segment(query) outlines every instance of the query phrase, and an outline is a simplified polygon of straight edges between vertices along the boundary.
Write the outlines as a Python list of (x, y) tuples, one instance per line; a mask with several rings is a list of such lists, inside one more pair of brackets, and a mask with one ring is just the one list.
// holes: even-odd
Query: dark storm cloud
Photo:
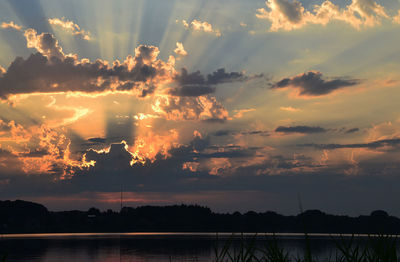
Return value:
[(184, 86), (172, 89), (170, 92), (171, 95), (178, 96), (199, 96), (206, 95), (212, 93), (214, 93), (216, 89), (215, 87), (203, 85), (184, 85)]
[(209, 175), (207, 170), (193, 172), (182, 169), (184, 162), (198, 162), (207, 161), (212, 158), (227, 158), (234, 159), (251, 157), (255, 155), (257, 148), (227, 147), (211, 146), (208, 138), (195, 137), (189, 144), (172, 148), (168, 153), (170, 157), (166, 158), (160, 154), (152, 161), (146, 160), (144, 164), (137, 162), (131, 165), (131, 160), (138, 160), (127, 151), (124, 143), (116, 144), (112, 144), (108, 152), (100, 152), (90, 149), (86, 155), (86, 161), (95, 161), (96, 165), (86, 170), (77, 169), (69, 183), (80, 190), (84, 190), (88, 187), (97, 190), (118, 190), (120, 179), (124, 179), (124, 185), (131, 190), (138, 189), (139, 184), (145, 186), (141, 190), (181, 190), (176, 188), (179, 185), (183, 185), (194, 176), (198, 179), (219, 179), (214, 176)]
[[(136, 180), (149, 183), (150, 179), (145, 179), (146, 175), (139, 175), (130, 180), (126, 179), (118, 174), (101, 177), (90, 174), (74, 181), (75, 185), (63, 182), (58, 184), (42, 177), (28, 177), (24, 179), (14, 176), (8, 179), (9, 185), (3, 187), (0, 191), (0, 196), (7, 199), (21, 196), (25, 199), (31, 196), (66, 196), (66, 200), (71, 192), (89, 192), (100, 187), (98, 180), (107, 179), (108, 185), (101, 187), (106, 191), (119, 192), (120, 188), (119, 181), (120, 177), (124, 183), (124, 190), (130, 190), (134, 192), (158, 192), (161, 200), (165, 193), (177, 194), (184, 193), (191, 195), (192, 199), (184, 199), (185, 195), (177, 198), (182, 202), (187, 203), (199, 203), (202, 195), (211, 195), (216, 192), (219, 197), (208, 203), (213, 208), (229, 205), (228, 211), (244, 210), (245, 211), (257, 209), (261, 211), (272, 210), (291, 214), (299, 212), (296, 199), (301, 196), (303, 206), (307, 209), (319, 209), (336, 213), (344, 213), (357, 215), (366, 214), (376, 209), (384, 209), (399, 216), (397, 205), (392, 199), (397, 199), (399, 195), (397, 186), (400, 182), (400, 177), (395, 175), (380, 176), (376, 175), (351, 176), (329, 172), (322, 174), (280, 175), (276, 176), (258, 175), (249, 172), (247, 176), (239, 175), (223, 178), (215, 176), (203, 175), (196, 175), (194, 179), (188, 172), (186, 180), (181, 177), (180, 181), (167, 171), (164, 175), (171, 175), (169, 180), (160, 176), (156, 177), (161, 180), (159, 184), (148, 188), (148, 183), (138, 186), (130, 183)], [(236, 195), (240, 195), (240, 199), (247, 197), (250, 192), (264, 192), (263, 197), (251, 197), (249, 202), (237, 201), (232, 205), (232, 198), (227, 197), (229, 192)], [(87, 184), (87, 190), (83, 191), (77, 185), (78, 181), (82, 185)], [(19, 184), (19, 188), (10, 191), (14, 184)], [(72, 202), (67, 208), (76, 208)], [(65, 190), (66, 186), (70, 186), (69, 191)], [(52, 186), (42, 187), (48, 183)], [(149, 204), (147, 201), (142, 204)]]
[(277, 89), (291, 87), (299, 89), (300, 95), (319, 96), (325, 95), (339, 89), (356, 85), (360, 83), (360, 80), (352, 79), (346, 79), (338, 78), (330, 80), (324, 80), (322, 73), (313, 71), (311, 71), (306, 73), (289, 78), (285, 78), (273, 84), (271, 88)]
[(75, 168), (72, 178), (65, 180), (57, 180), (55, 175), (56, 171), (60, 173), (64, 172), (55, 166), (51, 173), (38, 176), (22, 174), (0, 173), (0, 180), (9, 179), (11, 183), (0, 192), (0, 196), (22, 195), (30, 195), (37, 196), (49, 194), (56, 194), (60, 195), (90, 191), (99, 192), (119, 192), (122, 183), (125, 190), (141, 192), (183, 192), (197, 190), (250, 190), (259, 190), (264, 187), (268, 187), (268, 183), (262, 186), (258, 183), (263, 183), (256, 174), (257, 169), (276, 167), (287, 170), (304, 164), (280, 157), (274, 157), (264, 163), (241, 168), (234, 172), (232, 177), (222, 177), (208, 174), (208, 170), (199, 170), (194, 172), (181, 168), (185, 162), (202, 162), (217, 158), (229, 158), (239, 162), (241, 158), (250, 158), (256, 155), (257, 148), (243, 148), (239, 146), (211, 146), (208, 138), (195, 137), (188, 145), (183, 145), (170, 149), (168, 159), (159, 154), (154, 161), (147, 160), (144, 164), (137, 162), (131, 166), (130, 161), (135, 158), (126, 150), (125, 144), (112, 144), (108, 152), (102, 152), (91, 150), (87, 151), (86, 161), (96, 161), (96, 165), (86, 169)]
[(181, 70), (181, 74), (175, 77), (177, 81), (181, 86), (188, 85), (216, 85), (224, 83), (237, 82), (241, 82), (249, 80), (250, 77), (245, 75), (241, 72), (227, 72), (223, 67), (205, 77), (200, 71), (196, 71), (192, 73), (188, 73), (187, 69), (183, 68)]
[[(0, 99), (6, 100), (14, 95), (38, 93), (75, 93), (81, 95), (95, 95), (122, 92), (142, 97), (152, 95), (156, 89), (162, 86), (171, 85), (170, 96), (157, 97), (157, 113), (169, 120), (181, 121), (186, 120), (204, 121), (211, 123), (223, 123), (229, 119), (229, 113), (216, 98), (207, 95), (214, 92), (216, 84), (238, 81), (243, 81), (259, 76), (245, 76), (241, 73), (228, 73), (221, 69), (205, 77), (198, 72), (189, 74), (183, 68), (181, 76), (175, 72), (173, 59), (166, 62), (158, 59), (159, 49), (154, 46), (141, 45), (136, 48), (134, 57), (130, 55), (122, 62), (115, 60), (111, 66), (108, 62), (99, 59), (93, 62), (86, 59), (79, 60), (77, 54), (66, 55), (53, 35), (48, 33), (39, 34), (33, 29), (26, 29), (24, 33), (28, 48), (34, 48), (39, 52), (26, 58), (17, 57), (6, 70), (1, 69), (0, 84)], [(113, 127), (111, 132), (107, 132), (107, 137), (119, 137), (119, 133), (129, 134), (129, 128), (118, 128), (127, 132), (118, 131), (116, 135)], [(129, 138), (123, 137), (129, 143), (133, 141)]]
[(222, 136), (237, 135), (237, 134), (244, 135), (256, 135), (265, 136), (269, 136), (269, 131), (262, 130), (246, 131), (241, 131), (225, 130), (219, 130), (215, 132), (214, 131), (213, 135), (218, 137)]
[(221, 68), (211, 74), (207, 74), (207, 83), (210, 84), (216, 85), (217, 84), (233, 82), (240, 82), (245, 81), (249, 79), (250, 78), (246, 76), (241, 72), (231, 72), (227, 73), (224, 68)]
[(256, 130), (254, 131), (245, 131), (240, 133), (240, 134), (245, 135), (254, 135), (267, 136), (271, 135), (269, 133), (269, 131), (260, 130)]
[[(0, 97), (4, 99), (8, 96), (14, 94), (33, 93), (38, 92), (42, 93), (69, 92), (100, 93), (109, 90), (111, 91), (110, 84), (110, 78), (114, 76), (122, 76), (122, 79), (134, 82), (125, 83), (117, 87), (118, 91), (127, 90), (131, 90), (135, 88), (135, 81), (144, 81), (148, 78), (154, 77), (156, 73), (154, 68), (148, 68), (135, 73), (121, 72), (125, 69), (117, 68), (108, 68), (100, 62), (76, 65), (75, 66), (73, 58), (66, 58), (64, 61), (53, 58), (50, 65), (48, 58), (39, 53), (35, 53), (25, 60), (24, 58), (17, 57), (0, 80)], [(99, 77), (104, 77), (105, 81), (101, 83), (94, 81)]]
[(295, 24), (300, 23), (303, 17), (302, 5), (300, 2), (296, 1), (291, 2), (283, 0), (279, 1), (277, 1), (278, 4), (282, 13), (290, 22)]
[[(217, 145), (211, 145), (207, 147), (207, 149), (220, 150), (238, 150), (242, 148), (243, 147), (241, 147), (237, 145), (223, 145), (225, 146)], [(254, 150), (259, 149), (257, 148), (250, 148)]]
[(251, 149), (244, 149), (240, 148), (242, 149), (231, 150), (224, 152), (203, 153), (198, 154), (194, 157), (199, 158), (207, 158), (205, 159), (212, 158), (237, 158), (250, 157), (255, 155), (255, 151)]
[[(137, 159), (127, 151), (124, 144), (112, 144), (110, 148), (109, 152), (98, 152), (93, 150), (89, 150), (86, 155), (87, 161), (96, 161), (95, 166), (85, 170), (76, 170), (76, 172), (68, 183), (70, 186), (69, 190), (75, 189), (79, 191), (84, 191), (88, 188), (93, 190), (108, 191), (117, 191), (122, 182), (126, 190), (135, 190), (144, 191), (151, 190), (172, 191), (176, 190), (177, 185), (183, 185), (194, 176), (190, 170), (184, 170), (182, 167), (185, 162), (197, 161), (201, 158), (206, 158), (208, 154), (202, 153), (209, 143), (207, 139), (195, 138), (190, 144), (173, 148), (169, 152), (170, 157), (166, 158), (160, 154), (156, 156), (155, 160), (146, 160), (144, 164), (137, 162), (131, 165), (130, 162)], [(198, 179), (212, 177), (206, 172), (200, 171), (195, 173)]]
[[(209, 140), (196, 137), (195, 142), (173, 148), (169, 151), (170, 157), (157, 156), (154, 162), (148, 161), (144, 164), (138, 163), (130, 166), (132, 155), (126, 151), (124, 144), (115, 144), (111, 146), (110, 151), (101, 153), (91, 150), (88, 154), (88, 160), (96, 160), (96, 165), (86, 170), (77, 170), (71, 179), (57, 180), (54, 174), (29, 175), (0, 172), (0, 181), (5, 181), (0, 191), (0, 197), (7, 198), (33, 196), (65, 196), (87, 192), (119, 192), (122, 184), (125, 192), (156, 192), (161, 195), (165, 193), (180, 194), (197, 194), (193, 192), (218, 192), (219, 196), (224, 196), (225, 192), (234, 191), (241, 195), (249, 191), (257, 191), (264, 192), (270, 197), (264, 198), (252, 198), (253, 203), (263, 209), (279, 208), (297, 212), (297, 195), (301, 195), (303, 203), (309, 208), (335, 209), (337, 207), (348, 212), (354, 212), (354, 207), (369, 211), (375, 207), (372, 203), (394, 210), (396, 206), (390, 200), (398, 198), (398, 189), (395, 185), (400, 184), (400, 177), (398, 173), (399, 165), (393, 162), (385, 156), (381, 155), (376, 159), (358, 162), (361, 174), (354, 176), (346, 175), (342, 172), (353, 165), (347, 164), (340, 166), (327, 166), (316, 163), (314, 159), (299, 154), (292, 158), (279, 155), (273, 155), (260, 162), (244, 165), (236, 169), (230, 168), (220, 171), (222, 175), (210, 175), (205, 169), (194, 172), (182, 169), (183, 162), (206, 161), (210, 158), (228, 157), (239, 163), (244, 155), (249, 158), (254, 157), (255, 148), (247, 149), (236, 146), (217, 147), (209, 145)], [(237, 203), (233, 209), (248, 208)], [(331, 196), (335, 196), (333, 205)], [(378, 170), (386, 170), (384, 174)], [(188, 201), (196, 201), (195, 197)], [(208, 153), (212, 148), (215, 152)], [(365, 205), (360, 208), (360, 203)], [(200, 151), (194, 152), (195, 148)]]
[(187, 69), (182, 68), (181, 73), (175, 77), (178, 87), (174, 88), (170, 91), (171, 94), (177, 96), (200, 96), (216, 92), (215, 86), (221, 84), (227, 83), (242, 82), (248, 81), (254, 79), (263, 77), (262, 73), (259, 75), (247, 76), (241, 72), (227, 72), (223, 67), (214, 72), (205, 76), (199, 71), (188, 73)]
[(221, 136), (227, 136), (235, 132), (228, 130), (219, 130), (215, 132), (214, 131), (213, 135), (218, 137)]
[(115, 62), (111, 67), (105, 61), (99, 60), (92, 62), (87, 60), (81, 61), (74, 56), (66, 56), (63, 52), (56, 39), (50, 33), (43, 33), (39, 35), (32, 28), (25, 31), (28, 47), (37, 49), (38, 53), (30, 55), (27, 59), (17, 57), (11, 64), (7, 70), (0, 78), (0, 98), (6, 99), (8, 96), (16, 94), (33, 93), (77, 92), (88, 93), (99, 93), (109, 91), (128, 91), (136, 89), (141, 90), (143, 96), (153, 92), (157, 83), (172, 78), (170, 65), (160, 60), (157, 60), (158, 48), (153, 46), (148, 46), (142, 45), (135, 49), (135, 57), (129, 56), (123, 63)]
[(319, 149), (331, 149), (352, 148), (366, 148), (375, 149), (387, 146), (396, 146), (400, 144), (400, 138), (396, 138), (392, 139), (387, 139), (379, 140), (368, 143), (364, 143), (346, 144), (314, 144), (316, 143), (302, 144), (301, 144), (297, 146), (304, 147), (313, 147)]
[(109, 152), (105, 152), (99, 153), (91, 149), (86, 153), (86, 157), (87, 161), (96, 161), (96, 166), (95, 164), (96, 169), (100, 169), (109, 170), (109, 169), (127, 170), (130, 168), (130, 161), (132, 160), (132, 156), (125, 148), (125, 144), (111, 144)]
[(361, 129), (357, 128), (352, 128), (347, 130), (346, 129), (345, 133), (348, 134), (357, 132)]
[(226, 122), (228, 120), (225, 118), (210, 118), (202, 120), (202, 122), (209, 123), (217, 123), (221, 124)]
[(275, 129), (275, 132), (286, 133), (296, 133), (307, 134), (322, 133), (327, 132), (327, 130), (321, 127), (302, 126), (290, 126), (286, 127), (284, 126), (280, 126)]

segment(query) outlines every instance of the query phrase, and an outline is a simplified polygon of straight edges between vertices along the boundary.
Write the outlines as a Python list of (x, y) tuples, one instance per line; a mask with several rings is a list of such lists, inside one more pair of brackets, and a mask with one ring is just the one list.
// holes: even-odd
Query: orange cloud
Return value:
[[(79, 106), (61, 106), (56, 104), (56, 100), (55, 98), (51, 96), (50, 99), (50, 103), (45, 106), (46, 108), (53, 109), (58, 112), (72, 112), (71, 116), (62, 117), (58, 117), (57, 119), (52, 120), (48, 120), (46, 121), (46, 125), (53, 128), (61, 126), (65, 126), (73, 123), (84, 117), (90, 113), (92, 113), (90, 109)], [(42, 117), (46, 118), (45, 116)]]
[(39, 34), (33, 29), (27, 29), (24, 33), (29, 48), (35, 48), (39, 53), (31, 55), (28, 59), (16, 58), (9, 68), (0, 78), (0, 97), (6, 99), (12, 96), (39, 93), (65, 93), (77, 95), (102, 95), (110, 93), (126, 93), (142, 97), (153, 94), (157, 88), (173, 81), (176, 74), (175, 67), (175, 60), (173, 56), (166, 62), (158, 59), (159, 49), (153, 46), (142, 45), (136, 48), (134, 56), (128, 55), (123, 63), (117, 60), (110, 65), (106, 61), (98, 60), (91, 62), (87, 59), (78, 60), (78, 56), (74, 54), (66, 55), (52, 34), (46, 33)]
[(230, 118), (227, 110), (213, 97), (209, 96), (189, 97), (162, 96), (161, 95), (156, 98), (155, 102), (152, 106), (153, 111), (158, 114), (169, 120), (181, 121), (184, 120), (195, 120), (218, 121), (224, 121)]
[(169, 152), (172, 148), (179, 146), (178, 140), (179, 138), (179, 134), (177, 130), (172, 129), (162, 134), (156, 134), (151, 131), (146, 133), (142, 135), (137, 135), (133, 145), (128, 145), (126, 141), (121, 141), (120, 143), (112, 144), (111, 145), (99, 150), (91, 148), (87, 150), (83, 157), (82, 165), (88, 166), (91, 165), (95, 166), (97, 161), (93, 160), (87, 161), (86, 158), (91, 152), (95, 152), (97, 154), (111, 154), (111, 151), (114, 146), (123, 147), (124, 151), (128, 154), (131, 167), (137, 163), (144, 164), (148, 162), (153, 162), (161, 158), (166, 159), (171, 156)]
[(133, 146), (128, 147), (129, 152), (133, 155), (133, 159), (131, 165), (137, 162), (141, 162), (143, 163), (148, 160), (155, 161), (157, 156), (161, 156), (165, 158), (169, 157), (169, 150), (174, 147), (178, 147), (178, 142), (179, 134), (176, 129), (172, 129), (165, 134), (155, 134), (151, 131), (146, 133), (145, 135), (141, 135), (136, 138)]
[(197, 162), (185, 162), (184, 164), (183, 162), (182, 169), (184, 170), (188, 170), (192, 172), (196, 172), (199, 168), (199, 165), (201, 165)]
[(286, 107), (280, 107), (280, 110), (291, 112), (297, 112), (301, 111), (301, 109), (292, 107), (290, 106)]
[(395, 17), (393, 17), (393, 22), (399, 24), (400, 24), (400, 9)]
[(2, 22), (1, 27), (1, 28), (5, 29), (9, 28), (14, 29), (18, 31), (21, 31), (22, 30), (22, 26), (19, 25), (12, 21), (8, 22), (9, 23), (5, 22)]
[(400, 119), (396, 120), (398, 121), (393, 121), (385, 122), (374, 125), (368, 130), (367, 137), (367, 142), (371, 142), (381, 140), (393, 139), (398, 138), (400, 137)]
[(211, 168), (209, 172), (210, 175), (220, 175), (224, 170), (229, 168), (232, 166), (230, 162), (229, 158), (211, 158), (210, 161), (210, 168)]
[(235, 114), (233, 117), (236, 118), (242, 118), (244, 113), (246, 113), (255, 111), (257, 110), (253, 108), (250, 108), (246, 109), (234, 110)]
[(361, 29), (361, 27), (369, 27), (379, 25), (382, 18), (389, 18), (382, 6), (372, 0), (352, 0), (351, 4), (342, 9), (328, 0), (324, 1), (321, 5), (315, 5), (312, 12), (305, 10), (301, 2), (296, 0), (292, 1), (286, 0), (266, 0), (267, 9), (263, 8), (258, 9), (256, 16), (261, 19), (266, 19), (271, 21), (270, 31), (276, 31), (283, 30), (288, 31), (298, 29), (310, 24), (326, 25), (332, 21), (342, 21), (357, 29)]
[(134, 115), (134, 119), (139, 120), (143, 120), (150, 119), (159, 118), (159, 116), (151, 114), (138, 113), (137, 115)]
[(191, 29), (194, 31), (198, 31), (202, 32), (211, 33), (215, 34), (217, 37), (221, 36), (221, 32), (217, 29), (214, 29), (212, 25), (209, 23), (205, 21), (203, 22), (199, 20), (195, 19), (193, 21), (189, 23), (185, 20), (182, 20), (182, 22), (185, 28), (190, 29)]
[(59, 46), (58, 42), (52, 35), (44, 33), (38, 35), (36, 30), (30, 28), (26, 30), (25, 29), (24, 35), (27, 41), (27, 47), (30, 48), (34, 48), (39, 52), (48, 58), (50, 58), (55, 57), (60, 59), (64, 59), (65, 56), (63, 52), (61, 47)]
[(56, 173), (60, 175), (58, 178), (62, 179), (67, 178), (74, 173), (74, 168), (83, 169), (95, 163), (85, 161), (85, 159), (79, 160), (79, 156), (72, 157), (70, 150), (70, 146), (71, 142), (62, 131), (50, 128), (44, 125), (31, 127), (27, 129), (13, 121), (6, 123), (0, 119), (0, 126), (1, 130), (0, 137), (0, 147), (5, 146), (8, 151), (20, 161), (22, 171), (28, 174)]
[(52, 25), (60, 27), (73, 34), (73, 35), (77, 35), (83, 37), (81, 38), (85, 40), (89, 40), (91, 39), (90, 34), (91, 33), (86, 31), (82, 29), (81, 29), (79, 25), (71, 21), (66, 19), (64, 17), (60, 19), (58, 18), (52, 18), (48, 19), (48, 22)]
[(175, 53), (180, 56), (187, 56), (188, 54), (186, 50), (184, 48), (183, 44), (181, 42), (177, 42), (176, 44), (177, 48), (175, 49), (174, 50)]

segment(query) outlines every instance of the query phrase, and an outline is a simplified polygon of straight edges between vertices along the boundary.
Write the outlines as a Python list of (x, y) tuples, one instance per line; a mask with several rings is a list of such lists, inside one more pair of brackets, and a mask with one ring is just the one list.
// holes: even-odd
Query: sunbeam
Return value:
[[(348, 200), (357, 195), (354, 206), (363, 198), (365, 202), (374, 201), (373, 181), (388, 179), (398, 182), (398, 156), (400, 141), (400, 113), (398, 107), (400, 80), (399, 29), (398, 18), (400, 3), (353, 0), (345, 3), (274, 0), (262, 1), (214, 0), (69, 0), (8, 0), (0, 2), (0, 198), (21, 198), (26, 195), (42, 199), (65, 198), (64, 204), (73, 206), (73, 196), (88, 193), (116, 195), (121, 191), (121, 182), (125, 194), (147, 193), (196, 196), (193, 192), (216, 192), (222, 196), (233, 190), (252, 199), (254, 207), (262, 208), (267, 202), (291, 210), (291, 205), (279, 199), (293, 199), (293, 192), (308, 190), (309, 202), (319, 207), (319, 195), (328, 191), (348, 209)], [(265, 193), (273, 192), (274, 199), (256, 199), (249, 193), (255, 190)], [(340, 194), (329, 186), (352, 181), (342, 189), (347, 193)], [(215, 206), (234, 205), (221, 197), (220, 201), (210, 200)], [(386, 200), (390, 202), (397, 196), (393, 192)], [(365, 212), (366, 204), (356, 212)], [(334, 210), (334, 205), (327, 204), (327, 209)]]

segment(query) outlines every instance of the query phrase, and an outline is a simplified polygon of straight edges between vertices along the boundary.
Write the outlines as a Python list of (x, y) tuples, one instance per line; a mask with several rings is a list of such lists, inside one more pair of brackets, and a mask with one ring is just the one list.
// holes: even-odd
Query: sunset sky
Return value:
[(326, 212), (354, 215), (369, 214), (372, 210), (383, 209), (394, 215), (400, 215), (400, 105), (400, 0), (331, 0), (141, 0), (1, 0), (0, 5), (0, 199), (22, 199), (43, 203), (52, 210), (85, 209), (94, 206), (118, 210), (122, 187), (125, 205), (132, 206), (144, 205), (197, 204), (206, 205), (219, 212), (272, 210), (285, 214), (299, 213), (299, 198), (304, 209), (320, 209)]

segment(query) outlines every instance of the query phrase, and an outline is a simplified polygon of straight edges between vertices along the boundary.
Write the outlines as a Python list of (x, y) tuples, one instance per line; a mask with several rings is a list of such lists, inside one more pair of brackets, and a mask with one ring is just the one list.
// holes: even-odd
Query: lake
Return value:
[[(240, 234), (218, 234), (218, 240), (215, 233), (120, 233), (102, 234), (96, 233), (94, 234), (35, 234), (13, 235), (0, 235), (0, 255), (8, 253), (8, 261), (52, 262), (56, 261), (97, 262), (105, 262), (130, 261), (134, 262), (155, 261), (159, 262), (168, 261), (190, 261), (207, 262), (213, 260), (215, 247), (220, 247), (230, 239), (233, 239), (232, 248), (240, 246), (243, 237), (249, 241), (254, 238), (254, 233)], [(322, 259), (334, 255), (335, 245), (331, 235), (317, 234), (311, 234), (310, 242), (314, 256)], [(278, 234), (277, 237), (280, 245), (288, 251), (295, 257), (303, 254), (305, 246), (304, 236), (300, 234)], [(272, 236), (264, 234), (258, 234), (255, 242), (257, 246), (266, 245)], [(366, 236), (361, 236), (356, 239), (361, 243)]]

